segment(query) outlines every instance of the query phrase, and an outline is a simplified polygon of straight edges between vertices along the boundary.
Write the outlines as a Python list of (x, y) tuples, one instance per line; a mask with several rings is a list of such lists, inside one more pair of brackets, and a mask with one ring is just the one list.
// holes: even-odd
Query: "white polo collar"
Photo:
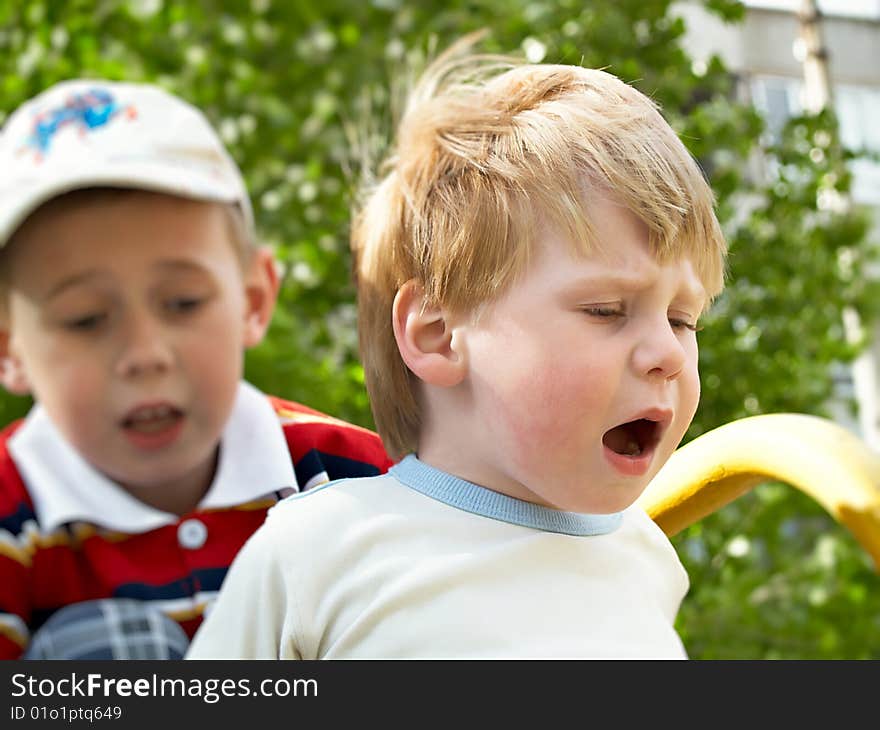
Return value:
[[(32, 497), (36, 514), (42, 530), (50, 531), (70, 521), (86, 521), (114, 530), (131, 533), (140, 533), (178, 522), (179, 516), (153, 508), (136, 499), (120, 486), (100, 473), (76, 452), (50, 420), (41, 406), (34, 405), (24, 423), (8, 441), (9, 451)], [(213, 483), (199, 505), (199, 509), (222, 508), (248, 502), (283, 489), (298, 489), (289, 451), (280, 421), (267, 397), (248, 383), (241, 381), (230, 418), (222, 434), (219, 463)]]

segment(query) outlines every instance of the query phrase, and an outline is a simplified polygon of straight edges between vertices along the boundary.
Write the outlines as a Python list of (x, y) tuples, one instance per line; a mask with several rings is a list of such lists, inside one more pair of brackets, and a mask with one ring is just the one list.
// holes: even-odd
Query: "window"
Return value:
[[(880, 154), (880, 126), (877, 122), (880, 118), (880, 87), (855, 86), (842, 84), (836, 86), (834, 90), (835, 107), (838, 117), (842, 141), (848, 148)], [(880, 205), (880, 162), (868, 159), (859, 159), (854, 162), (853, 167), (854, 181), (852, 195), (859, 202)]]
[[(855, 151), (864, 151), (880, 154), (880, 124), (876, 124), (880, 116), (880, 86), (875, 87), (859, 85), (836, 84), (833, 88), (834, 104), (840, 127), (841, 140), (845, 146)], [(788, 119), (800, 113), (803, 107), (802, 102), (803, 80), (793, 77), (761, 75), (751, 78), (750, 90), (753, 102), (766, 119), (768, 132), (775, 140)], [(855, 202), (880, 206), (880, 162), (868, 159), (858, 159), (852, 166), (853, 178), (852, 196)]]

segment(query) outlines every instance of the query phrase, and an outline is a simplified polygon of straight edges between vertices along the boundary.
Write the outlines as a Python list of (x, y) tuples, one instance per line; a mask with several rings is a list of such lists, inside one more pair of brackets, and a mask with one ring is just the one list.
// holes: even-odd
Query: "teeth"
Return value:
[(130, 420), (134, 422), (149, 421), (168, 417), (173, 414), (173, 409), (169, 406), (158, 406), (160, 407), (142, 409), (130, 417)]

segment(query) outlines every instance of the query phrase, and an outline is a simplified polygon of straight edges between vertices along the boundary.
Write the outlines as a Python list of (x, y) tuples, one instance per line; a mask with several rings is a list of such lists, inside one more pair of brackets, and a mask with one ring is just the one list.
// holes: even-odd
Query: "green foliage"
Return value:
[(850, 534), (842, 529), (817, 503), (785, 484), (765, 484), (685, 531), (673, 541), (690, 575), (693, 588), (682, 606), (677, 625), (691, 656), (707, 659), (880, 659), (880, 592), (870, 558)]
[[(20, 103), (59, 79), (84, 76), (157, 82), (202, 108), (215, 124), (246, 175), (263, 240), (273, 245), (284, 271), (280, 302), (266, 342), (246, 355), (246, 376), (259, 387), (369, 427), (371, 420), (356, 349), (354, 295), (350, 280), (347, 237), (351, 197), (364, 148), (374, 156), (385, 147), (401, 88), (426, 57), (468, 31), (491, 26), (486, 50), (522, 53), (531, 59), (605, 67), (654, 98), (710, 176), (731, 248), (729, 286), (707, 318), (701, 340), (704, 401), (687, 439), (735, 418), (774, 410), (825, 414), (838, 368), (855, 354), (858, 343), (847, 341), (841, 317), (848, 306), (868, 322), (879, 299), (862, 274), (874, 254), (866, 242), (867, 220), (857, 211), (840, 207), (850, 185), (831, 114), (793, 120), (778, 143), (768, 143), (756, 111), (736, 102), (732, 79), (719, 59), (695, 65), (681, 47), (684, 22), (670, 14), (670, 0), (448, 0), (294, 1), (248, 0), (0, 0), (0, 119)], [(693, 580), (678, 625), (693, 657), (880, 657), (878, 582), (859, 547), (816, 504), (784, 485), (765, 485), (674, 539)], [(706, 6), (729, 23), (743, 19), (743, 6), (735, 0), (706, 0)], [(27, 411), (29, 399), (0, 398), (0, 418), (5, 423)], [(768, 168), (757, 184), (745, 175), (756, 151), (765, 151)], [(353, 148), (352, 136), (367, 144)]]
[[(853, 155), (840, 147), (833, 113), (790, 119), (778, 140), (763, 147), (764, 174), (757, 185), (743, 180), (728, 192), (731, 254), (731, 282), (707, 320), (706, 331), (701, 335), (702, 405), (688, 436), (695, 436), (725, 421), (761, 413), (793, 411), (830, 416), (829, 405), (836, 396), (833, 375), (857, 354), (863, 342), (845, 331), (843, 311), (850, 309), (866, 321), (876, 319), (877, 285), (863, 274), (876, 260), (876, 251), (867, 241), (869, 218), (849, 204), (850, 177), (846, 166)], [(765, 484), (672, 539), (695, 585), (679, 617), (679, 629), (692, 655), (706, 658), (856, 659), (880, 657), (878, 576), (861, 546), (815, 502), (785, 485)]]
[(725, 420), (766, 412), (793, 411), (829, 416), (828, 405), (834, 394), (830, 366), (852, 360), (862, 343), (845, 332), (843, 312), (847, 307), (871, 320), (879, 300), (876, 285), (861, 274), (877, 255), (865, 242), (870, 220), (847, 204), (851, 178), (845, 166), (851, 155), (836, 144), (836, 124), (832, 114), (825, 112), (817, 116), (793, 118), (784, 129), (780, 140), (764, 149), (765, 184), (749, 187), (744, 180), (730, 194), (735, 209), (750, 212), (730, 224), (731, 275), (729, 286), (707, 319), (701, 345), (704, 394), (702, 409), (691, 430), (693, 436)]

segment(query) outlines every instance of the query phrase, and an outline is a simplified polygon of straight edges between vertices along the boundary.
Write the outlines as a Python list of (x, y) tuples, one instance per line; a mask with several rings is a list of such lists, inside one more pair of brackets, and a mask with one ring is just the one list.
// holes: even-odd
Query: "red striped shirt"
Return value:
[[(138, 534), (117, 533), (86, 522), (72, 522), (50, 532), (43, 531), (38, 523), (31, 497), (7, 448), (7, 440), (22, 424), (17, 422), (0, 431), (0, 658), (19, 658), (31, 635), (55, 610), (75, 602), (110, 597), (128, 597), (152, 601), (181, 625), (190, 637), (197, 631), (205, 606), (218, 591), (229, 566), (242, 545), (264, 520), (267, 509), (279, 499), (277, 495), (229, 508), (199, 509), (180, 517), (176, 523)], [(391, 464), (378, 436), (373, 432), (333, 418), (299, 404), (268, 396), (280, 420), (300, 489), (333, 479), (372, 475), (385, 472)], [(206, 528), (207, 537), (200, 547), (193, 549), (182, 544), (178, 531), (182, 523), (195, 519)]]

